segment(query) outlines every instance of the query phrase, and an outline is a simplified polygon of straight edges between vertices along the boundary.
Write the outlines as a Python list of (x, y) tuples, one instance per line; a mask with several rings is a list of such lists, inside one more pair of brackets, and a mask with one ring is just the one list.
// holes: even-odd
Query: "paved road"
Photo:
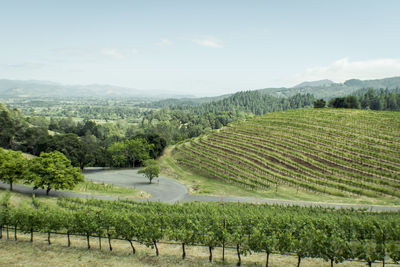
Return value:
[[(226, 202), (237, 202), (260, 203), (285, 205), (314, 206), (342, 208), (367, 209), (373, 211), (400, 211), (400, 206), (387, 206), (369, 205), (347, 204), (326, 203), (303, 201), (296, 201), (249, 197), (209, 196), (190, 195), (186, 187), (174, 180), (163, 177), (156, 178), (153, 182), (153, 184), (149, 184), (148, 179), (142, 175), (137, 173), (137, 170), (127, 169), (121, 170), (100, 170), (85, 172), (85, 179), (97, 182), (102, 182), (119, 186), (136, 188), (151, 194), (150, 199), (137, 199), (137, 201), (158, 201), (167, 203), (200, 201), (199, 202), (221, 201)], [(50, 191), (50, 196), (64, 196), (86, 198), (95, 198), (109, 200), (118, 200), (118, 197), (106, 196), (89, 195), (77, 193), (56, 191)], [(25, 186), (15, 185), (13, 190), (28, 194), (32, 194), (32, 188)], [(36, 194), (42, 195), (46, 194), (45, 190), (35, 190)], [(0, 183), (0, 188), (9, 188), (8, 184)]]
[(168, 203), (181, 202), (188, 193), (187, 187), (179, 183), (174, 180), (161, 177), (153, 179), (153, 183), (149, 185), (149, 180), (141, 174), (138, 174), (136, 169), (123, 169), (121, 170), (109, 170), (93, 171), (84, 173), (86, 179), (95, 182), (102, 182), (119, 186), (136, 188), (151, 194), (149, 201), (158, 201)]
[[(53, 190), (49, 192), (49, 196), (56, 197), (62, 196), (69, 197), (90, 198), (102, 199), (107, 200), (118, 200), (118, 197), (107, 196), (93, 195), (87, 194), (77, 193), (62, 191), (55, 191)], [(30, 195), (34, 193), (34, 194), (44, 196), (46, 195), (46, 190), (40, 189), (33, 190), (32, 187), (29, 187), (25, 185), (13, 185), (13, 191), (21, 193)], [(9, 189), (9, 184), (7, 184), (0, 182), (0, 188), (3, 189)]]

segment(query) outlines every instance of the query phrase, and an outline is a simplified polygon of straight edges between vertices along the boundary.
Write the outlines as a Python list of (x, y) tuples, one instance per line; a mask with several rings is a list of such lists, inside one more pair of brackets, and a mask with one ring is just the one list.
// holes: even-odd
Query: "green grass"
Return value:
[[(30, 195), (13, 192), (10, 192), (10, 201), (11, 205), (15, 206), (19, 206), (22, 203), (26, 203), (32, 201), (32, 196)], [(50, 196), (41, 196), (36, 199), (40, 202), (42, 202), (48, 204), (48, 205), (57, 206), (57, 198)], [(0, 189), (0, 199), (1, 199), (5, 196), (6, 192), (6, 190)]]
[[(148, 198), (151, 196), (149, 193), (133, 188), (123, 187), (112, 185), (113, 184), (98, 183), (90, 181), (85, 181), (78, 184), (73, 189), (69, 190), (57, 190), (60, 191), (72, 192), (76, 193), (92, 195), (108, 196), (112, 196), (126, 198), (141, 198), (139, 199)], [(33, 185), (28, 185), (24, 185), (27, 186), (33, 187)]]
[(71, 192), (88, 194), (99, 195), (117, 196), (127, 198), (148, 198), (151, 196), (150, 194), (140, 190), (132, 188), (116, 186), (111, 184), (99, 183), (94, 182), (90, 181), (86, 181), (79, 184), (72, 190), (66, 190)]

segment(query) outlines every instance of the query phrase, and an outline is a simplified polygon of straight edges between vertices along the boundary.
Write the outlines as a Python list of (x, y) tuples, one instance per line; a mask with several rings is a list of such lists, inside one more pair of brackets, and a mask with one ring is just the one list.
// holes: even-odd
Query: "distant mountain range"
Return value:
[[(169, 99), (158, 104), (162, 106), (170, 104), (187, 104), (191, 105), (214, 101), (230, 96), (230, 94), (214, 97), (195, 98), (190, 95), (181, 95), (170, 93), (161, 93), (157, 91), (142, 90), (117, 86), (92, 84), (93, 85), (65, 85), (53, 82), (46, 81), (26, 80), (14, 80), (0, 79), (0, 97), (4, 98), (23, 97), (134, 97), (144, 99)], [(400, 77), (389, 78), (370, 80), (362, 80), (354, 79), (348, 80), (343, 83), (336, 83), (329, 80), (309, 81), (301, 83), (293, 87), (289, 88), (284, 87), (280, 88), (270, 88), (258, 89), (260, 92), (278, 97), (289, 97), (299, 93), (305, 94), (308, 93), (313, 94), (315, 97), (328, 99), (334, 97), (342, 96), (350, 94), (362, 88), (372, 88), (376, 89), (387, 88), (391, 89), (396, 88), (400, 88)]]
[(308, 93), (312, 94), (317, 98), (323, 98), (328, 99), (330, 98), (348, 95), (362, 88), (385, 89), (387, 88), (390, 89), (400, 88), (400, 77), (393, 77), (389, 78), (370, 80), (366, 80), (352, 79), (348, 80), (343, 83), (335, 83), (329, 80), (324, 80), (309, 82), (304, 82), (300, 84), (290, 88), (270, 88), (260, 89), (261, 92), (264, 93), (279, 97), (288, 97), (300, 93), (304, 94)]
[(139, 90), (139, 89), (130, 88), (108, 85), (93, 84), (89, 85), (65, 85), (48, 81), (26, 80), (14, 80), (0, 79), (0, 97), (6, 98), (15, 97), (107, 97), (130, 97), (145, 98), (158, 99), (192, 97), (191, 95), (181, 95), (170, 93), (160, 93), (160, 91)]

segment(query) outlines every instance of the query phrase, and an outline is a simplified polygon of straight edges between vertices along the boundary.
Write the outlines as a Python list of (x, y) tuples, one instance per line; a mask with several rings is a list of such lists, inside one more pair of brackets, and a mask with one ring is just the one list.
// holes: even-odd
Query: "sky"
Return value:
[(271, 87), (291, 87), (301, 82), (325, 79), (341, 82), (352, 78), (371, 79), (400, 76), (400, 1), (337, 0), (299, 1), (214, 0), (188, 1), (80, 0), (36, 1), (0, 0), (0, 79), (43, 80), (69, 84), (107, 84), (152, 91), (207, 96)]

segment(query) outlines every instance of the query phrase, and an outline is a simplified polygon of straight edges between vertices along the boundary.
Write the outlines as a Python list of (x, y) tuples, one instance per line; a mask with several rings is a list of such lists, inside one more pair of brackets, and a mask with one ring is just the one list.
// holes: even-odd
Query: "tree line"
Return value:
[(159, 135), (151, 132), (136, 131), (116, 124), (97, 124), (93, 121), (89, 120), (84, 120), (80, 122), (76, 122), (71, 118), (62, 118), (58, 119), (52, 118), (50, 120), (40, 117), (24, 117), (18, 109), (10, 109), (0, 104), (0, 146), (6, 149), (19, 150), (34, 155), (38, 156), (43, 152), (49, 152), (58, 151), (62, 153), (71, 161), (72, 165), (82, 169), (86, 166), (134, 167), (142, 165), (145, 160), (159, 157), (167, 144), (167, 141)]
[(314, 101), (314, 108), (323, 108), (327, 105), (332, 108), (345, 108), (360, 109), (381, 110), (400, 111), (400, 89), (391, 89), (393, 90), (385, 89), (376, 90), (372, 89), (362, 89), (349, 96), (333, 98), (327, 102), (323, 99), (319, 99)]
[(239, 92), (221, 100), (196, 105), (190, 104), (183, 104), (171, 105), (165, 108), (145, 112), (142, 121), (141, 126), (145, 131), (154, 132), (166, 139), (170, 143), (176, 143), (191, 138), (196, 137), (215, 129), (219, 129), (231, 122), (266, 113), (292, 109), (312, 107), (314, 98), (311, 94), (298, 94), (294, 96), (286, 98), (275, 97), (256, 91), (246, 91), (244, 92)]

